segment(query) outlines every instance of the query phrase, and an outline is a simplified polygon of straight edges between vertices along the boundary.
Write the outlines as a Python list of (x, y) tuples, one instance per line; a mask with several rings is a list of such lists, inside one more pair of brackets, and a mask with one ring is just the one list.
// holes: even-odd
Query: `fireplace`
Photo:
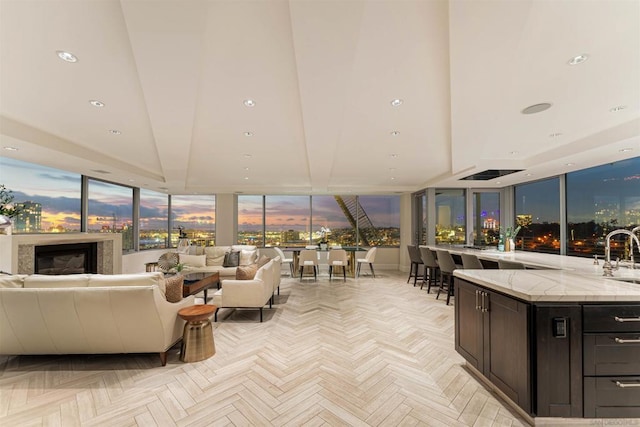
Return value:
[(89, 242), (85, 243), (78, 243), (35, 246), (35, 253), (34, 272), (37, 274), (55, 275), (68, 274), (97, 273), (97, 255), (98, 251), (96, 242)]

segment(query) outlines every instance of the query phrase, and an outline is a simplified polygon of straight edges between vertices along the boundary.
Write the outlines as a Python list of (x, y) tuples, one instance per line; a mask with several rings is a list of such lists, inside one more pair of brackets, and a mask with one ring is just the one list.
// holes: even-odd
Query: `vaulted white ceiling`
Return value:
[[(633, 0), (354, 1), (102, 0), (0, 0), (0, 145), (20, 149), (0, 154), (113, 181), (173, 193), (324, 194), (409, 192), (430, 186), (503, 186), (640, 155), (640, 2)], [(520, 169), (524, 171), (487, 182), (459, 181), (464, 176), (487, 169)], [(550, 102), (551, 108), (538, 114), (522, 115), (525, 106)], [(61, 49), (79, 57), (76, 63), (63, 62), (55, 53)], [(567, 62), (578, 54), (588, 54), (588, 61), (574, 67)], [(91, 99), (105, 103), (101, 109), (88, 104)], [(402, 106), (392, 107), (392, 99), (403, 99)], [(242, 104), (247, 98), (256, 101), (252, 108)]]

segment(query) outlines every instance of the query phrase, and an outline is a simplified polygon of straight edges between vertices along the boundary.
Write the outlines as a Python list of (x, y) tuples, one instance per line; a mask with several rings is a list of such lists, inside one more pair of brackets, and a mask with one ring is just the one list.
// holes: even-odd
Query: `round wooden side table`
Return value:
[(193, 305), (182, 309), (178, 311), (178, 315), (186, 321), (183, 334), (180, 359), (184, 362), (195, 362), (207, 359), (215, 354), (215, 347), (213, 337), (213, 331), (211, 323), (209, 319), (217, 309), (216, 305)]

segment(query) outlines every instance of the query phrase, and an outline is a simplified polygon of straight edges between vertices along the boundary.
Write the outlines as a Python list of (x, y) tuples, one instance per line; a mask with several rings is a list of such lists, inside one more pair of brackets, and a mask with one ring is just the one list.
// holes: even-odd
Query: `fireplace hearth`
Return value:
[(35, 246), (34, 272), (38, 274), (55, 275), (70, 274), (97, 273), (97, 243), (92, 242), (80, 243), (48, 245)]

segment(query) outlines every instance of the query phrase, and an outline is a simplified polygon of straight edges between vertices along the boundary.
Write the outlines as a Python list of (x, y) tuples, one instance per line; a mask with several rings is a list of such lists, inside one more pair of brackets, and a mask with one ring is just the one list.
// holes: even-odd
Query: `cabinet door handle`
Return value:
[(475, 290), (475, 306), (476, 310), (480, 310), (481, 308), (479, 300), (479, 295), (480, 291), (479, 290)]
[(620, 388), (640, 388), (640, 382), (636, 383), (624, 383), (619, 381), (615, 381), (615, 385)]
[(488, 295), (486, 292), (482, 292), (482, 312), (487, 312), (489, 311), (488, 306)]
[(620, 344), (629, 343), (640, 343), (640, 338), (636, 339), (624, 339), (616, 337), (614, 340), (617, 343), (622, 343)]
[(640, 322), (640, 316), (636, 317), (630, 317), (626, 318), (624, 317), (614, 316), (615, 321), (618, 322), (622, 323), (625, 322)]

